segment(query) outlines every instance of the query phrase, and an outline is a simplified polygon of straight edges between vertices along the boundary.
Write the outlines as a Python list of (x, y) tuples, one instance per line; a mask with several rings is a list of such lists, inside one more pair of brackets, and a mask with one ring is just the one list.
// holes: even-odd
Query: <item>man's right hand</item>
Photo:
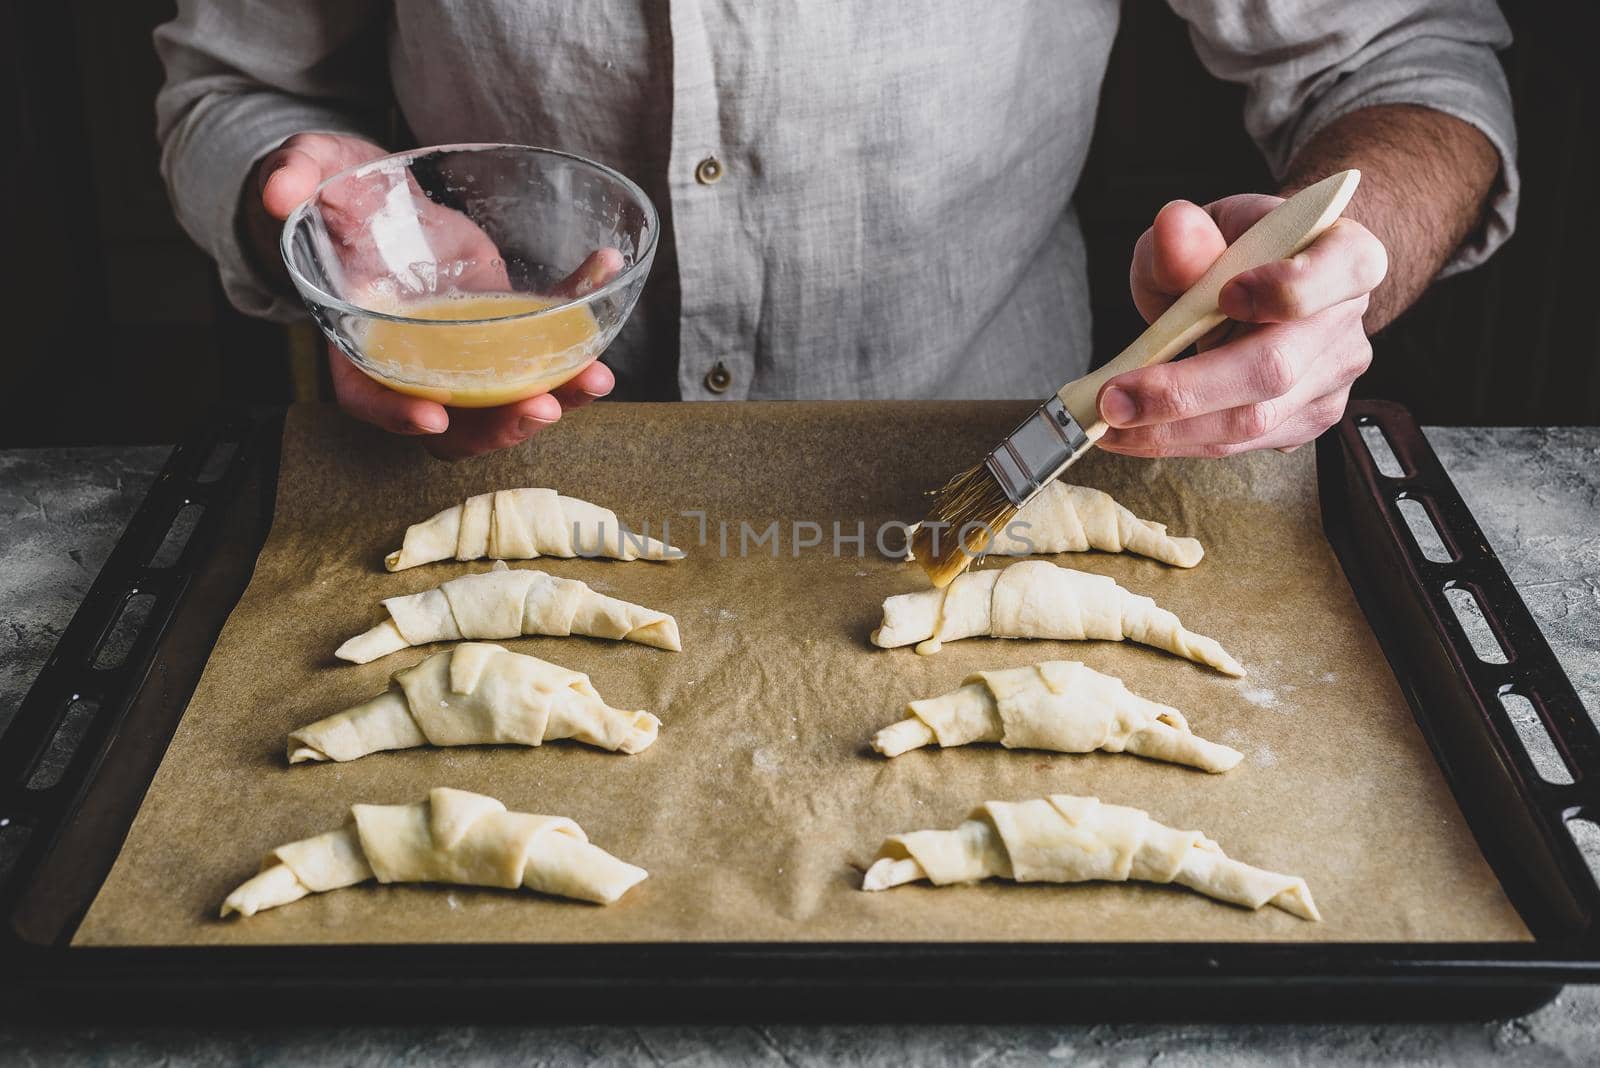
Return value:
[[(563, 410), (581, 407), (611, 392), (616, 379), (605, 365), (596, 360), (555, 391), (496, 408), (451, 410), (437, 403), (392, 391), (364, 373), (330, 345), (328, 358), (336, 399), (345, 413), (394, 433), (424, 437), (429, 452), (442, 458), (458, 459), (517, 445), (559, 420)], [(296, 134), (262, 159), (242, 190), (242, 228), (258, 265), (288, 289), (290, 283), (278, 248), (283, 221), (331, 175), (388, 153), (382, 147), (353, 136), (317, 133)], [(601, 285), (621, 269), (621, 256), (607, 248), (591, 255), (568, 282), (583, 291)]]

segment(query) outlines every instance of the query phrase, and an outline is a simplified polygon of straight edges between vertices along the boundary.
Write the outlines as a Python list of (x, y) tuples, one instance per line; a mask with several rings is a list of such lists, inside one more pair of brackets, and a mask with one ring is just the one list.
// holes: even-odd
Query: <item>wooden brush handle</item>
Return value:
[(1097, 399), (1101, 388), (1107, 380), (1138, 368), (1168, 362), (1226, 319), (1218, 306), (1220, 291), (1226, 283), (1247, 270), (1295, 255), (1317, 239), (1338, 217), (1359, 184), (1360, 172), (1353, 169), (1338, 173), (1300, 191), (1263, 217), (1221, 253), (1203, 276), (1115, 358), (1097, 370), (1060, 388), (1057, 395), (1091, 440), (1098, 440), (1109, 427), (1099, 418)]

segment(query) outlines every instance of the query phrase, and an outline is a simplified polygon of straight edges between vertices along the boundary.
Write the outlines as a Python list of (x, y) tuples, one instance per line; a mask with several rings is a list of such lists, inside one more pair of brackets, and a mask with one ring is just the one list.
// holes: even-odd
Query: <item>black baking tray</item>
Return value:
[[(1398, 405), (1365, 401), (1317, 443), (1319, 491), (1325, 530), (1477, 841), (1536, 940), (1528, 943), (870, 943), (328, 946), (103, 948), (70, 946), (73, 933), (106, 875), (227, 616), (243, 592), (271, 523), (283, 413), (243, 412), (216, 420), (170, 458), (0, 742), (0, 978), (10, 1002), (77, 1017), (239, 1015), (265, 1020), (460, 1015), (536, 1019), (613, 1018), (1297, 1018), (1491, 1017), (1525, 1012), (1549, 1000), (1567, 982), (1600, 980), (1600, 892), (1568, 821), (1599, 819), (1600, 736), (1530, 614), (1413, 419)], [(1571, 782), (1543, 779), (1500, 697), (1511, 692), (1529, 700)], [(1450, 588), (1474, 595), (1505, 662), (1481, 660), (1447, 597)], [(1432, 520), (1448, 560), (1429, 560), (1400, 509), (1415, 500)], [(177, 517), (200, 515), (177, 553), (167, 536)], [(1399, 469), (1385, 475), (1367, 442), (1382, 437)], [(116, 623), (133, 600), (149, 610), (136, 630)], [(77, 747), (67, 754), (57, 733), (69, 728)]]

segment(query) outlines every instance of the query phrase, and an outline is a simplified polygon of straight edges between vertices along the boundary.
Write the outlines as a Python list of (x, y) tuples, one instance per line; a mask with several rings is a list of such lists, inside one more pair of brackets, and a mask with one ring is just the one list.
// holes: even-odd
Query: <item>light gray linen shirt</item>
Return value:
[[(181, 223), (218, 262), (228, 296), (245, 312), (283, 319), (300, 313), (297, 302), (265, 287), (240, 245), (236, 216), (241, 188), (254, 164), (288, 135), (305, 131), (352, 132), (382, 142), (381, 118), (392, 101), (419, 144), (495, 140), (555, 147), (607, 162), (639, 182), (660, 208), (669, 237), (635, 316), (608, 354), (623, 396), (710, 398), (1043, 397), (1088, 367), (1090, 338), (1084, 243), (1072, 203), (1118, 18), (1120, 0), (973, 0), (753, 2), (749, 0), (390, 0), (180, 0), (178, 16), (154, 35), (168, 78), (156, 104), (163, 170)], [(1488, 221), (1446, 270), (1478, 263), (1511, 232), (1518, 189), (1509, 89), (1493, 52), (1510, 38), (1493, 0), (1169, 0), (1188, 25), (1201, 60), (1216, 76), (1248, 87), (1245, 123), (1277, 174), (1310, 137), (1342, 114), (1375, 104), (1414, 103), (1445, 111), (1482, 129), (1501, 154), (1502, 176)], [(720, 363), (732, 376), (725, 393), (711, 390), (707, 372)], [(721, 179), (706, 184), (703, 160), (720, 161)]]

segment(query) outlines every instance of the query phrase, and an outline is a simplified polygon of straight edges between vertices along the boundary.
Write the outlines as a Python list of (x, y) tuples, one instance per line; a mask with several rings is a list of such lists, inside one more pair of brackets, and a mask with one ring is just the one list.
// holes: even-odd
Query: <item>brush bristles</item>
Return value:
[(986, 465), (979, 465), (963, 472), (948, 482), (937, 494), (933, 512), (915, 529), (911, 544), (912, 552), (936, 588), (944, 588), (985, 552), (994, 535), (1004, 529), (1017, 510)]

